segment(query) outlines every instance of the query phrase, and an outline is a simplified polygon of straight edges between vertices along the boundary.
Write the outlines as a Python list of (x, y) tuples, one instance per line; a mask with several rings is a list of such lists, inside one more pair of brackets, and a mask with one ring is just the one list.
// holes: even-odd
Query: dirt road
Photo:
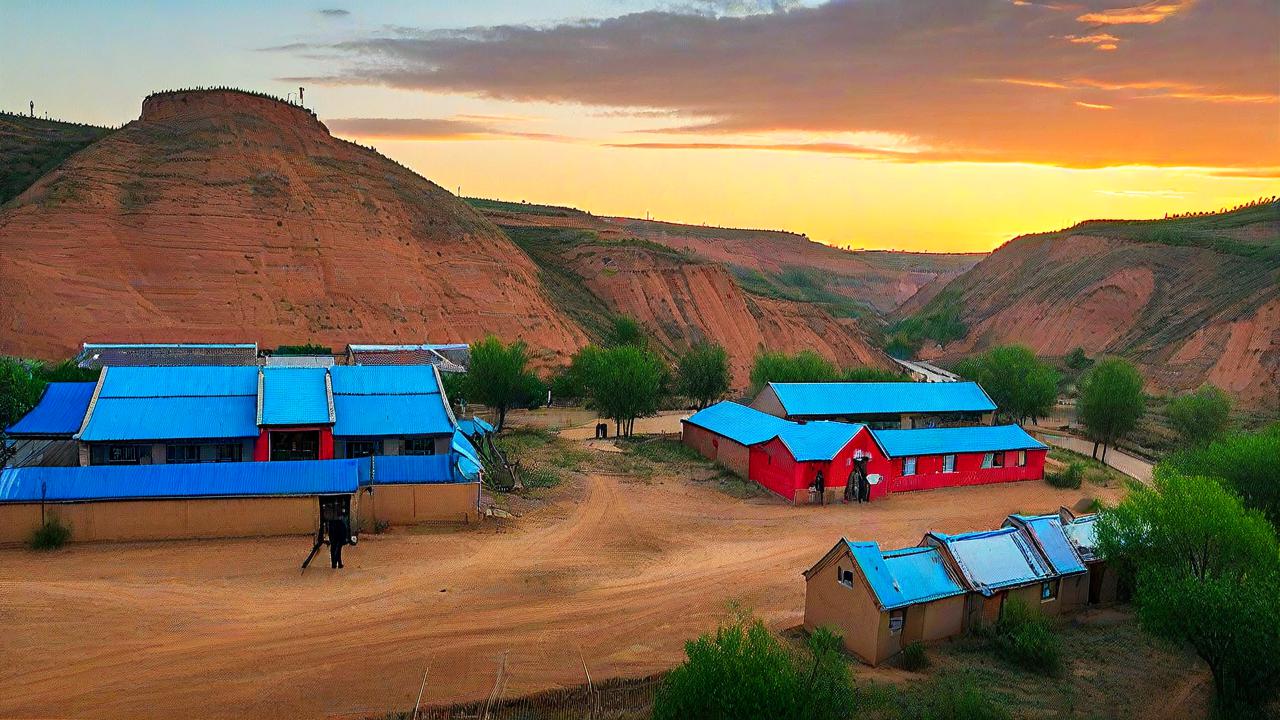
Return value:
[(801, 622), (804, 589), (800, 574), (843, 535), (893, 546), (915, 544), (926, 530), (958, 531), (996, 526), (1008, 512), (1053, 510), (1082, 496), (1034, 482), (905, 494), (868, 506), (794, 508), (769, 500), (740, 501), (682, 479), (645, 483), (594, 475), (560, 487), (552, 501), (508, 526), (364, 536), (341, 573), (320, 566), (300, 575), (296, 567), (310, 544), (305, 538), (80, 546), (42, 555), (18, 549), (0, 551), (0, 717), (314, 717), (411, 707), (425, 666), (430, 665), (429, 702), (486, 695), (500, 654), (509, 650), (510, 695), (582, 680), (580, 652), (595, 678), (649, 673), (680, 661), (684, 640), (714, 627), (731, 599), (744, 603), (778, 630)]
[[(1150, 483), (1153, 477), (1153, 464), (1147, 461), (1114, 448), (1109, 448), (1106, 453), (1105, 462), (1109, 466), (1144, 483)], [(1058, 432), (1044, 431), (1040, 436), (1045, 443), (1089, 456), (1092, 452), (1092, 442), (1087, 440)]]

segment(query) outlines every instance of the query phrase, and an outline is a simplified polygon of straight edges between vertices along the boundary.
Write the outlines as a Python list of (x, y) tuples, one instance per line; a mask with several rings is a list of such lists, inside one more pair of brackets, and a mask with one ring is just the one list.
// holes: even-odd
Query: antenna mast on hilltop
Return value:
[(304, 88), (300, 86), (298, 89), (299, 105), (304, 105), (303, 96)]
[(30, 116), (35, 118), (34, 113), (34, 101), (32, 100), (30, 101), (29, 102), (29, 106)]

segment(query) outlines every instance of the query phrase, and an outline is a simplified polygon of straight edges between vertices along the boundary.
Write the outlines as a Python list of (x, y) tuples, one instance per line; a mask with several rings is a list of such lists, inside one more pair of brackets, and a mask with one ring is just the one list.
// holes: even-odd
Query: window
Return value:
[(1041, 591), (1041, 601), (1046, 602), (1051, 601), (1056, 599), (1058, 595), (1059, 581), (1056, 579), (1042, 583)]
[(916, 474), (917, 462), (917, 458), (913, 457), (907, 457), (903, 459), (903, 463), (902, 476), (908, 476)]
[(983, 459), (981, 467), (985, 469), (993, 467), (993, 453), (984, 453)]
[(376, 441), (347, 441), (346, 446), (346, 457), (349, 459), (367, 457), (375, 454)]
[(187, 445), (168, 445), (166, 449), (166, 462), (172, 464), (177, 464), (196, 463), (200, 462), (200, 445), (189, 444)]
[(889, 630), (890, 634), (897, 634), (901, 632), (905, 623), (905, 609), (891, 610), (889, 617)]
[(139, 464), (143, 454), (141, 446), (131, 445), (113, 445), (108, 447), (106, 460), (108, 464)]
[(214, 446), (214, 451), (213, 462), (238, 462), (242, 460), (243, 445), (235, 443), (228, 444), (219, 444)]
[(319, 459), (319, 431), (272, 431), (269, 436), (270, 446), (270, 460), (275, 461), (312, 460)]
[(853, 574), (851, 570), (848, 570), (838, 567), (837, 572), (838, 581), (843, 585), (851, 588), (853, 584)]
[(403, 442), (401, 454), (406, 455), (422, 456), (435, 454), (435, 442), (433, 438), (405, 438)]
[(1027, 454), (1026, 450), (1019, 450), (1018, 455), (1017, 463), (1018, 467), (1025, 467), (1027, 464)]
[(955, 472), (956, 458), (956, 454), (948, 454), (943, 456), (943, 472), (950, 473)]
[(1003, 452), (996, 452), (992, 454), (993, 458), (993, 467), (998, 468), (1004, 467), (1005, 453)]

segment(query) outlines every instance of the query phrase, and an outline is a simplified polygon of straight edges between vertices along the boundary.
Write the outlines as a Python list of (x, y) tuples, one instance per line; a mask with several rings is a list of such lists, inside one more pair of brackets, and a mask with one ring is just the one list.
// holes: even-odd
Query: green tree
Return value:
[(840, 720), (853, 717), (857, 708), (852, 675), (840, 652), (840, 638), (821, 628), (811, 636), (803, 653), (792, 651), (770, 633), (759, 620), (738, 617), (715, 632), (686, 643), (686, 661), (667, 674), (655, 698), (653, 716), (655, 720), (682, 720), (686, 718), (705, 718), (711, 720)]
[(43, 392), (46, 383), (40, 373), (42, 367), (36, 362), (0, 355), (0, 433), (10, 425), (16, 422), (37, 404)]
[(1195, 392), (1184, 395), (1169, 401), (1166, 408), (1166, 415), (1170, 424), (1185, 442), (1194, 445), (1203, 445), (1220, 438), (1224, 435), (1230, 422), (1231, 400), (1223, 391), (1213, 385), (1205, 385)]
[(1140, 625), (1156, 636), (1190, 645), (1212, 672), (1217, 705), (1222, 717), (1261, 716), (1280, 688), (1280, 550), (1274, 528), (1256, 511), (1246, 509), (1236, 495), (1212, 478), (1186, 475), (1158, 465), (1152, 487), (1135, 489), (1121, 504), (1102, 511), (1096, 533), (1101, 554), (1133, 584)]
[(958, 363), (956, 369), (959, 374), (980, 384), (1004, 414), (1021, 424), (1029, 418), (1033, 420), (1048, 415), (1057, 400), (1057, 390), (1060, 377), (1057, 371), (1037, 358), (1029, 348), (1019, 345), (998, 346), (980, 355), (968, 358)]
[(620, 315), (614, 317), (611, 327), (605, 339), (605, 345), (610, 348), (625, 346), (631, 346), (641, 348), (647, 348), (649, 343), (648, 334), (642, 325), (635, 319), (628, 316)]
[(1202, 447), (1190, 448), (1174, 454), (1164, 460), (1160, 465), (1185, 474), (1200, 474), (1220, 479), (1226, 486), (1241, 496), (1246, 506), (1259, 510), (1276, 526), (1280, 528), (1280, 484), (1277, 480), (1277, 463), (1280, 458), (1280, 423), (1253, 433), (1240, 432), (1233, 434)]
[(844, 369), (841, 379), (847, 382), (899, 382), (908, 380), (903, 374), (890, 370), (866, 366), (855, 366)]
[(1098, 444), (1102, 444), (1104, 462), (1107, 448), (1132, 430), (1145, 412), (1146, 400), (1141, 376), (1132, 364), (1120, 358), (1108, 358), (1098, 362), (1080, 381), (1077, 411), (1090, 439), (1094, 441), (1093, 456), (1097, 458)]
[(530, 395), (539, 381), (528, 368), (528, 350), (523, 340), (505, 344), (493, 335), (471, 344), (470, 365), (462, 391), (468, 399), (493, 407), (497, 414), (496, 430), (504, 429), (506, 414), (510, 408), (527, 405), (532, 399)]
[(279, 355), (294, 356), (333, 355), (332, 347), (311, 343), (298, 345), (284, 345), (277, 347), (274, 354)]
[(584, 386), (591, 405), (604, 416), (615, 421), (616, 435), (630, 435), (634, 432), (634, 419), (655, 414), (662, 399), (667, 370), (661, 360), (651, 352), (629, 344), (602, 350), (590, 347), (582, 349), (575, 361), (584, 380)]
[(770, 382), (829, 382), (839, 379), (839, 371), (834, 364), (812, 351), (805, 350), (793, 355), (782, 352), (764, 352), (756, 356), (750, 377), (754, 393), (758, 392)]
[(678, 393), (694, 400), (699, 411), (725, 394), (729, 390), (730, 378), (727, 352), (722, 345), (703, 342), (695, 345), (682, 355), (678, 361), (677, 378)]
[(1064, 364), (1070, 369), (1079, 371), (1084, 370), (1091, 366), (1093, 362), (1086, 354), (1082, 347), (1075, 347), (1064, 359)]

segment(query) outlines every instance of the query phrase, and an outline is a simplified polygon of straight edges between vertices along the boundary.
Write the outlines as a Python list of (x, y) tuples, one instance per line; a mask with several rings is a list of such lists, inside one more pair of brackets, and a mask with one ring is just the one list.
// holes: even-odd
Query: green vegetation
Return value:
[(1206, 385), (1193, 393), (1184, 395), (1169, 401), (1165, 409), (1165, 415), (1171, 427), (1177, 432), (1184, 443), (1199, 446), (1221, 438), (1225, 433), (1230, 422), (1231, 400), (1223, 391), (1211, 385)]
[(886, 341), (885, 350), (891, 355), (902, 358), (911, 357), (918, 353), (926, 341), (942, 345), (964, 338), (968, 329), (961, 318), (963, 303), (959, 292), (949, 288), (939, 293), (920, 313), (902, 320), (889, 327), (885, 333)]
[(902, 651), (899, 658), (899, 664), (902, 669), (910, 671), (920, 671), (928, 667), (930, 663), (924, 644), (918, 641), (908, 644)]
[(854, 366), (845, 369), (840, 380), (847, 382), (896, 382), (905, 381), (909, 378), (904, 375), (895, 371), (863, 366)]
[(1054, 676), (1060, 674), (1063, 664), (1062, 643), (1054, 631), (1052, 619), (1021, 601), (1015, 600), (1004, 603), (998, 622), (991, 630), (991, 645), (998, 655), (1020, 668), (1045, 675)]
[(1082, 371), (1087, 369), (1092, 366), (1093, 360), (1089, 358), (1081, 347), (1075, 347), (1068, 355), (1064, 357), (1064, 363), (1067, 368), (1076, 371)]
[[(81, 382), (96, 381), (99, 370), (79, 368), (71, 359), (51, 364), (40, 361), (0, 355), (0, 436), (4, 435), (3, 430), (17, 421), (35, 407), (49, 382)], [(0, 454), (4, 448), (0, 445)]]
[(463, 201), (475, 208), (482, 211), (499, 211), (541, 216), (566, 217), (585, 214), (581, 211), (573, 208), (489, 199), (469, 197), (462, 197)]
[(1046, 481), (1051, 485), (1055, 487), (1067, 489), (1076, 489), (1080, 488), (1085, 474), (1085, 467), (1083, 463), (1079, 462), (1071, 462), (1060, 471), (1046, 473)]
[(730, 264), (728, 268), (739, 286), (746, 293), (761, 297), (817, 304), (834, 316), (868, 319), (876, 318), (877, 314), (870, 305), (831, 289), (843, 283), (858, 285), (858, 278), (837, 275), (833, 277), (814, 268), (791, 266), (784, 268), (778, 273), (763, 273), (757, 270)]
[(1141, 242), (1183, 247), (1198, 247), (1257, 261), (1280, 261), (1280, 242), (1252, 242), (1240, 240), (1228, 234), (1233, 229), (1257, 223), (1273, 222), (1280, 218), (1280, 206), (1275, 202), (1261, 202), (1250, 206), (1229, 212), (1201, 214), (1185, 217), (1140, 221), (1088, 221), (1071, 228)]
[(16, 197), (38, 180), (64, 162), (68, 157), (110, 133), (108, 128), (40, 119), (0, 112), (0, 166), (4, 166), (4, 172), (0, 174), (0, 206)]
[(662, 360), (649, 351), (630, 344), (603, 349), (588, 345), (576, 354), (570, 369), (580, 381), (590, 407), (597, 409), (602, 415), (615, 421), (616, 434), (629, 436), (633, 433), (635, 419), (655, 414), (664, 396), (668, 370)]
[(1094, 441), (1094, 455), (1096, 459), (1098, 443), (1102, 444), (1104, 462), (1107, 448), (1133, 430), (1145, 412), (1146, 404), (1142, 378), (1134, 366), (1126, 360), (1115, 358), (1107, 358), (1098, 363), (1081, 379), (1077, 412), (1089, 438)]
[(1214, 681), (1216, 707), (1222, 718), (1264, 717), (1280, 690), (1280, 550), (1275, 529), (1258, 511), (1246, 509), (1240, 499), (1215, 478), (1187, 475), (1162, 464), (1157, 466), (1153, 488), (1138, 487), (1115, 508), (1103, 510), (1097, 531), (1100, 552), (1135, 587), (1134, 599), (1141, 627), (1157, 637), (1189, 645), (1208, 666)]
[(614, 319), (609, 332), (605, 339), (605, 346), (610, 348), (628, 346), (644, 349), (649, 346), (649, 336), (643, 326), (634, 318), (623, 315), (618, 315)]
[(309, 343), (298, 345), (283, 345), (276, 348), (274, 352), (275, 355), (290, 356), (319, 356), (334, 355), (333, 351), (331, 347)]
[(1056, 402), (1060, 376), (1053, 368), (1038, 359), (1029, 348), (1019, 345), (998, 346), (980, 355), (966, 358), (955, 367), (957, 373), (980, 384), (1003, 414), (1022, 424), (1029, 418), (1033, 420), (1048, 415)]
[(781, 352), (764, 352), (756, 356), (750, 377), (753, 394), (758, 392), (770, 382), (829, 382), (839, 379), (839, 371), (834, 364), (815, 352), (808, 350), (804, 350), (794, 355)]
[(31, 549), (38, 550), (51, 550), (60, 548), (70, 540), (72, 533), (70, 527), (62, 522), (56, 517), (50, 517), (40, 526), (32, 531), (28, 544)]
[(710, 634), (686, 643), (687, 660), (667, 675), (655, 698), (653, 720), (682, 720), (686, 718), (718, 718), (738, 720), (834, 720), (853, 717), (856, 709), (854, 685), (850, 669), (840, 652), (840, 637), (822, 628), (809, 637), (803, 651), (792, 650), (769, 632), (759, 620), (740, 615)]
[(1260, 511), (1275, 525), (1280, 527), (1280, 484), (1277, 480), (1277, 466), (1280, 461), (1280, 423), (1256, 432), (1242, 432), (1231, 435), (1202, 447), (1187, 449), (1171, 455), (1160, 466), (1187, 475), (1204, 475), (1220, 479), (1227, 488), (1240, 496), (1246, 506)]
[(539, 401), (544, 391), (541, 381), (527, 366), (529, 360), (527, 346), (521, 341), (505, 344), (491, 335), (471, 345), (471, 358), (469, 370), (462, 382), (461, 392), (469, 399), (492, 407), (498, 415), (496, 427), (500, 432), (505, 426), (506, 414), (510, 408), (524, 406)]
[(677, 392), (694, 401), (700, 411), (729, 391), (730, 379), (727, 351), (721, 345), (703, 342), (696, 344), (680, 357), (677, 364)]

